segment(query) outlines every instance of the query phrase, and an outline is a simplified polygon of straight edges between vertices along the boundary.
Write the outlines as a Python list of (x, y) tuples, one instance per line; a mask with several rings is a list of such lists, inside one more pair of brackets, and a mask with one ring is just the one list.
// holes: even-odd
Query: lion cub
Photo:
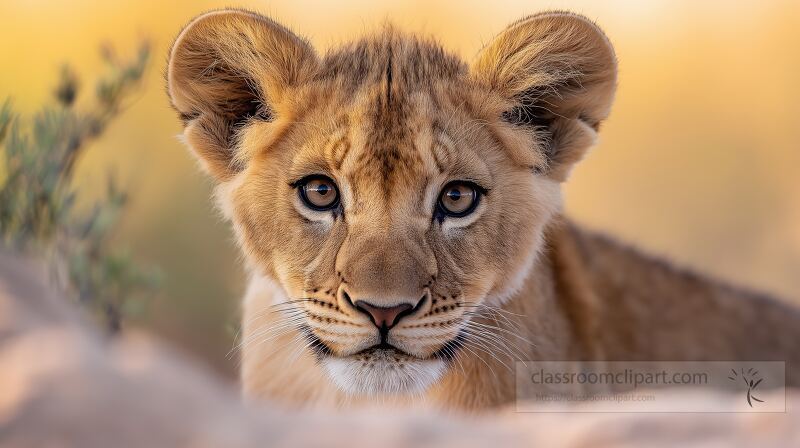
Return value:
[[(583, 231), (561, 217), (561, 184), (592, 143), (613, 102), (618, 67), (610, 41), (592, 21), (573, 13), (551, 12), (530, 16), (512, 24), (484, 47), (470, 66), (432, 41), (389, 28), (319, 56), (308, 42), (267, 17), (238, 9), (206, 13), (189, 23), (172, 46), (167, 74), (169, 95), (184, 124), (184, 137), (208, 173), (216, 179), (218, 204), (235, 230), (251, 279), (244, 303), (241, 379), (246, 394), (301, 404), (328, 402), (339, 403), (391, 396), (456, 409), (477, 409), (514, 400), (513, 360), (800, 360), (800, 319), (796, 310), (771, 299), (733, 289), (640, 254), (606, 238)], [(789, 384), (800, 384), (800, 373), (791, 365), (786, 369)]]

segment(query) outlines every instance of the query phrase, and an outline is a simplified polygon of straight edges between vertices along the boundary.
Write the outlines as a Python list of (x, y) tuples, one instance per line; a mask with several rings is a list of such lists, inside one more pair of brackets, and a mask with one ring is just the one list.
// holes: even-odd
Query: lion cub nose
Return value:
[(410, 313), (413, 308), (412, 304), (404, 303), (388, 307), (377, 306), (362, 300), (353, 302), (356, 308), (363, 313), (368, 315), (376, 326), (380, 329), (387, 329), (391, 328), (401, 319)]

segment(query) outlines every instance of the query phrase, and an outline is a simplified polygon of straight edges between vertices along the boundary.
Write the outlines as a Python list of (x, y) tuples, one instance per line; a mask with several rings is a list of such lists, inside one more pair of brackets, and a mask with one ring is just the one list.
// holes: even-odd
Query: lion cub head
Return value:
[(615, 88), (616, 64), (613, 49), (603, 33), (588, 19), (569, 13), (547, 13), (528, 17), (511, 25), (483, 49), (471, 66), (430, 41), (390, 29), (318, 56), (309, 43), (268, 18), (240, 10), (212, 12), (198, 17), (183, 30), (172, 48), (167, 75), (170, 98), (185, 124), (184, 137), (205, 168), (217, 180), (221, 209), (232, 222), (253, 277), (270, 279), (280, 286), (279, 300), (288, 314), (283, 324), (298, 330), (337, 386), (352, 393), (420, 392), (437, 380), (471, 339), (488, 339), (474, 318), (484, 306), (497, 306), (514, 294), (530, 270), (543, 243), (543, 229), (560, 207), (560, 183), (594, 140), (600, 122), (607, 116)]

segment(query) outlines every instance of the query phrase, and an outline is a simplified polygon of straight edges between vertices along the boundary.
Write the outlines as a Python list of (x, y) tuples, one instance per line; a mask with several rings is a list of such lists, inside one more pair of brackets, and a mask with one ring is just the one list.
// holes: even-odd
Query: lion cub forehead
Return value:
[(337, 108), (319, 109), (318, 114), (329, 114), (317, 117), (328, 122), (325, 128), (313, 126), (316, 136), (303, 144), (305, 150), (295, 157), (293, 170), (306, 175), (315, 170), (332, 176), (357, 200), (377, 199), (386, 202), (393, 196), (408, 198), (426, 198), (431, 188), (441, 187), (446, 180), (463, 179), (475, 181), (487, 186), (491, 186), (490, 171), (484, 160), (478, 156), (477, 148), (486, 145), (474, 144), (480, 138), (472, 122), (472, 142), (465, 141), (457, 131), (473, 121), (452, 108), (443, 111), (431, 92), (415, 92), (403, 95), (395, 95), (389, 103), (380, 83), (363, 89), (355, 96), (338, 108), (338, 114), (329, 113)]
[(351, 108), (350, 119), (337, 127), (330, 135), (323, 152), (327, 163), (335, 176), (349, 188), (357, 200), (372, 197), (388, 200), (395, 195), (419, 197), (436, 177), (441, 174), (443, 167), (437, 165), (434, 151), (441, 152), (436, 146), (449, 139), (439, 138), (443, 133), (436, 125), (436, 119), (430, 113), (423, 100), (411, 98), (396, 98), (390, 108), (379, 98), (380, 94), (376, 94)]
[[(380, 33), (332, 51), (324, 58), (304, 108), (305, 121), (314, 123), (316, 138), (304, 145), (309, 150), (298, 159), (322, 158), (333, 175), (339, 178), (358, 200), (373, 197), (385, 200), (394, 194), (417, 197), (424, 197), (431, 184), (435, 184), (455, 168), (458, 160), (475, 161), (476, 157), (462, 157), (457, 154), (464, 151), (446, 131), (447, 125), (464, 127), (462, 121), (469, 120), (464, 102), (466, 95), (466, 66), (459, 58), (444, 51), (437, 43), (387, 27)], [(466, 168), (468, 178), (482, 177), (486, 167)]]

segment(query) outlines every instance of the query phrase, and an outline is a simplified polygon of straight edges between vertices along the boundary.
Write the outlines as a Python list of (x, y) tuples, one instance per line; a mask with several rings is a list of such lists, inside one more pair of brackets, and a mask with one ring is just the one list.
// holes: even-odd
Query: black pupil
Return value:
[(316, 187), (316, 191), (319, 195), (324, 196), (330, 191), (330, 187), (325, 184), (321, 184)]
[(451, 200), (454, 201), (458, 201), (461, 197), (462, 195), (458, 189), (452, 189), (447, 193), (447, 197)]

